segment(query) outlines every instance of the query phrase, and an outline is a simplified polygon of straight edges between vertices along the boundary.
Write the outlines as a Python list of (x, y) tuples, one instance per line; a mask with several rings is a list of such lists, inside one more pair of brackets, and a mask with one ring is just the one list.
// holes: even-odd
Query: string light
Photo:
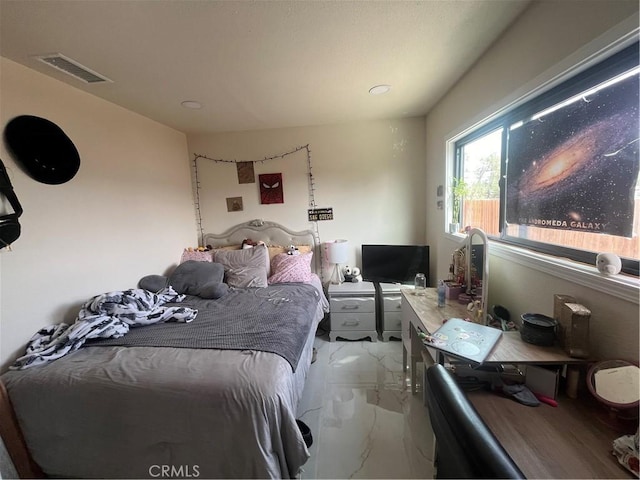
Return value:
[(200, 208), (200, 184), (198, 176), (197, 157), (195, 157), (193, 162), (194, 166), (194, 179), (196, 187), (195, 204), (197, 218), (198, 222), (198, 226), (200, 237), (200, 245), (203, 245), (204, 239), (204, 234), (202, 224), (202, 216)]
[[(290, 151), (280, 154), (275, 155), (258, 160), (245, 160), (241, 161), (217, 158), (212, 158), (205, 155), (194, 154), (194, 178), (196, 187), (195, 206), (200, 237), (200, 245), (204, 240), (204, 232), (202, 224), (202, 215), (200, 205), (200, 184), (198, 176), (198, 160), (203, 159), (219, 163), (235, 164), (242, 163), (258, 163), (262, 164), (266, 161), (281, 159), (306, 149), (308, 176), (309, 209), (316, 209), (315, 194), (315, 183), (312, 171), (311, 156), (311, 152), (308, 144), (306, 145), (297, 147)], [(321, 245), (318, 225), (318, 221), (313, 221), (313, 231), (317, 245)], [(321, 278), (323, 278), (324, 272), (324, 267), (323, 262), (320, 262), (321, 266)]]

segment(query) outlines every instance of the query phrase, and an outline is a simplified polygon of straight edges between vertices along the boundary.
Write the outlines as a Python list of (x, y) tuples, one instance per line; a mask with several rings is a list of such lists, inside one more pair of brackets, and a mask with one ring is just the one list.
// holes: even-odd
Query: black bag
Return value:
[(23, 214), (23, 210), (17, 197), (14, 192), (13, 188), (4, 165), (0, 159), (0, 196), (6, 197), (15, 213), (0, 215), (0, 249), (10, 246), (13, 242), (19, 238), (21, 231), (21, 227), (17, 219)]

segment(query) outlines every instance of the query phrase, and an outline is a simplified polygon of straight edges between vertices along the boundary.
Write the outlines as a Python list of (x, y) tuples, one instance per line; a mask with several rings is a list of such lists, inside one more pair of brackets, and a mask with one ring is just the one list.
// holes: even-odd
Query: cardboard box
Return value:
[(556, 321), (558, 326), (556, 334), (559, 344), (564, 350), (565, 346), (565, 339), (564, 330), (562, 326), (562, 321), (561, 317), (563, 308), (566, 303), (576, 303), (576, 300), (573, 296), (560, 294), (554, 294), (554, 310), (553, 317)]
[(560, 294), (554, 294), (554, 313), (553, 317), (560, 325), (562, 307), (567, 303), (576, 303), (576, 299), (573, 296)]
[(589, 325), (591, 313), (589, 309), (577, 303), (565, 303), (561, 311), (558, 336), (564, 349), (571, 357), (580, 358), (587, 358), (589, 355)]

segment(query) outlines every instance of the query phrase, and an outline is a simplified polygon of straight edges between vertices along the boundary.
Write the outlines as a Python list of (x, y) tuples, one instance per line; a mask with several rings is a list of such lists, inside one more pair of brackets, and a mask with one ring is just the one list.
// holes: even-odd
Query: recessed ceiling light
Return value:
[(381, 85), (377, 85), (369, 89), (369, 93), (373, 95), (380, 95), (388, 93), (391, 89), (390, 85), (383, 84)]
[(196, 101), (184, 101), (180, 103), (184, 108), (193, 109), (200, 109), (202, 108), (202, 104)]

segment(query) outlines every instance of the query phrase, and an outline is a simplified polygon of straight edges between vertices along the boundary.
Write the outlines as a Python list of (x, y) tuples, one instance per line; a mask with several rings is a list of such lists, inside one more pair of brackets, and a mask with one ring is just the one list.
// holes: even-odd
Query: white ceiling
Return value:
[[(395, 118), (424, 115), (526, 7), (530, 0), (318, 1), (107, 0), (0, 0), (0, 55), (184, 132), (216, 132), (329, 124), (372, 119)], [(32, 56), (58, 52), (113, 80), (113, 83), (86, 84), (39, 62)], [(376, 84), (392, 84), (391, 93), (373, 97), (367, 91)], [(200, 110), (186, 110), (179, 104), (185, 100), (196, 100), (204, 105)]]

